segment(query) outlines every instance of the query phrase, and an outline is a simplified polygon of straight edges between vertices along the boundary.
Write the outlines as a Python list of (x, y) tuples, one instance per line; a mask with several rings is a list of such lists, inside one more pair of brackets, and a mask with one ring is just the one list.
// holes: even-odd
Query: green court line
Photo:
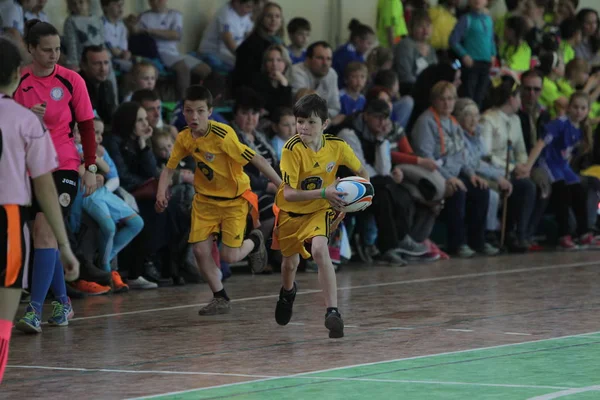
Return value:
[[(276, 399), (315, 399), (324, 398), (333, 400), (395, 398), (420, 399), (525, 399), (554, 394), (570, 389), (588, 388), (600, 385), (600, 332), (590, 334), (507, 345), (368, 364), (270, 379), (265, 379), (162, 395), (151, 397), (164, 400), (219, 399), (267, 400)], [(595, 390), (567, 395), (569, 400), (576, 399), (600, 398), (600, 390)]]

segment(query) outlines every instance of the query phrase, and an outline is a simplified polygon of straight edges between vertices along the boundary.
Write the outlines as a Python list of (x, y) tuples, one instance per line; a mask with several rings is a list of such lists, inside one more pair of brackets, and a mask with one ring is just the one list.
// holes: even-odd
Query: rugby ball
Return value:
[(347, 204), (342, 209), (343, 212), (352, 213), (362, 211), (371, 205), (374, 194), (374, 189), (369, 180), (356, 176), (342, 178), (335, 188), (340, 192), (343, 192), (347, 194), (341, 197)]

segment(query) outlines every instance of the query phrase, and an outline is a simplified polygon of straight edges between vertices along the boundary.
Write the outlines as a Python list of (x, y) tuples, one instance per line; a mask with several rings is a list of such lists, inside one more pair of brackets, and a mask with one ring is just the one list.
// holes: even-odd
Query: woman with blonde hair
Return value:
[(232, 87), (249, 86), (256, 75), (261, 74), (262, 58), (256, 55), (262, 55), (272, 44), (283, 44), (284, 34), (284, 25), (283, 12), (281, 7), (278, 3), (269, 2), (263, 7), (261, 12), (257, 17), (255, 21), (254, 29), (250, 35), (237, 47), (235, 65), (232, 75)]
[(413, 149), (418, 156), (434, 160), (439, 167), (439, 171), (446, 180), (447, 198), (445, 204), (447, 229), (447, 252), (463, 257), (472, 257), (476, 251), (488, 254), (495, 254), (499, 251), (485, 243), (486, 218), (489, 201), (488, 183), (476, 174), (467, 162), (467, 151), (463, 129), (452, 115), (457, 98), (456, 88), (451, 82), (441, 81), (434, 85), (431, 92), (431, 106), (417, 120), (411, 134)]

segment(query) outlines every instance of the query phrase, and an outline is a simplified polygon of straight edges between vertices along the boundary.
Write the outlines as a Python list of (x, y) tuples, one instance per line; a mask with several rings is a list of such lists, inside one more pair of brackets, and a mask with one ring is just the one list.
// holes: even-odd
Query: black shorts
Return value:
[[(58, 170), (52, 173), (58, 195), (58, 200), (62, 210), (63, 215), (66, 219), (69, 215), (72, 204), (77, 194), (78, 189), (79, 175), (77, 171), (67, 170)], [(38, 212), (42, 212), (34, 193), (30, 215), (33, 220)]]
[(2, 205), (0, 208), (0, 288), (21, 288), (22, 284), (22, 279), (24, 266), (28, 265), (29, 249), (30, 245), (29, 232), (26, 223), (27, 219), (28, 208), (16, 205)]

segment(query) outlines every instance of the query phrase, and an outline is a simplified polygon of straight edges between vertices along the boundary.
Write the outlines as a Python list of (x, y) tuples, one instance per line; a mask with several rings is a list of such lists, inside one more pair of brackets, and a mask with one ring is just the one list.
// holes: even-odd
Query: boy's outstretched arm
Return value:
[(167, 190), (174, 174), (175, 170), (165, 166), (162, 171), (159, 180), (157, 192), (155, 208), (158, 213), (163, 212), (167, 208), (169, 200), (167, 194)]
[(266, 160), (262, 155), (256, 154), (250, 162), (253, 165), (273, 183), (278, 187), (282, 184), (282, 180), (277, 173), (272, 167)]

